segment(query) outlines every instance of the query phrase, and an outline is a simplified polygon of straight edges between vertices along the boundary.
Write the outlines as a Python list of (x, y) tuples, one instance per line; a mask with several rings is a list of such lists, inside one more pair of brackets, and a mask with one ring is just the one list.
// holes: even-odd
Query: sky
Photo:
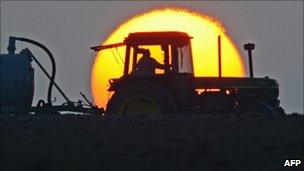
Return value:
[[(90, 77), (95, 56), (95, 52), (89, 49), (92, 46), (99, 45), (121, 24), (130, 18), (153, 9), (172, 7), (184, 8), (207, 15), (220, 20), (237, 47), (239, 48), (247, 67), (247, 55), (242, 46), (248, 42), (253, 42), (256, 46), (253, 52), (253, 64), (255, 76), (260, 77), (268, 76), (277, 80), (280, 86), (280, 98), (282, 107), (289, 113), (296, 112), (303, 113), (303, 1), (202, 1), (152, 1), (99, 1), (80, 1), (66, 1), (62, 2), (42, 1), (29, 1), (25, 2), (17, 1), (1, 1), (1, 54), (7, 53), (8, 36), (26, 37), (42, 43), (48, 47), (55, 57), (57, 66), (56, 81), (71, 100), (76, 101), (81, 98), (79, 91), (84, 92), (91, 100)], [(34, 64), (35, 70), (35, 91), (33, 105), (40, 99), (46, 99), (48, 80)], [(37, 58), (50, 70), (49, 59), (39, 48), (23, 43), (18, 43), (17, 52), (27, 46)], [(58, 98), (56, 103), (60, 104), (65, 101), (55, 89), (54, 96)]]

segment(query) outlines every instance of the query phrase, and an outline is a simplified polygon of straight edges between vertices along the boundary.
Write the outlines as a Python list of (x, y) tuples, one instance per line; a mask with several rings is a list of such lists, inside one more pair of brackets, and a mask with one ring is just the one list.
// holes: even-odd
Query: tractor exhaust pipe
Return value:
[(222, 76), (222, 72), (221, 57), (221, 37), (222, 36), (218, 35), (218, 73), (220, 75), (218, 75), (220, 79)]
[(252, 43), (248, 43), (244, 45), (244, 48), (247, 52), (248, 50), (249, 65), (250, 78), (253, 78), (254, 77), (253, 70), (252, 55), (252, 51), (255, 47), (255, 44)]

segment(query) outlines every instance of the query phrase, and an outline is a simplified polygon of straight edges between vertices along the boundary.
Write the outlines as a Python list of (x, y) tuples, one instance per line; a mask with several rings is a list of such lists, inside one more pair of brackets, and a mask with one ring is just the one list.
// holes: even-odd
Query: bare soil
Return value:
[[(169, 115), (153, 117), (129, 117), (119, 118), (112, 116), (107, 117), (76, 115), (44, 115), (1, 115), (1, 170), (81, 170), (132, 169), (180, 169), (184, 170), (223, 169), (239, 169), (243, 170), (252, 169), (260, 169), (275, 170), (282, 169), (286, 159), (301, 159), (303, 168), (304, 163), (304, 145), (303, 141), (304, 129), (304, 115), (293, 114), (285, 116), (275, 117), (252, 115), (245, 116), (206, 114), (197, 114)], [(292, 167), (292, 170), (301, 168)]]

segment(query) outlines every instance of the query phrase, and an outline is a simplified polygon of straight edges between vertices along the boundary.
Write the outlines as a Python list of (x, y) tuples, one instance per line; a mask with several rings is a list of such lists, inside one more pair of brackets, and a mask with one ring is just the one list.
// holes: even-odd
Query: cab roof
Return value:
[(184, 32), (172, 31), (166, 31), (162, 32), (140, 32), (130, 33), (127, 38), (126, 36), (124, 43), (126, 44), (133, 45), (145, 45), (170, 44), (187, 42), (192, 38), (188, 34)]

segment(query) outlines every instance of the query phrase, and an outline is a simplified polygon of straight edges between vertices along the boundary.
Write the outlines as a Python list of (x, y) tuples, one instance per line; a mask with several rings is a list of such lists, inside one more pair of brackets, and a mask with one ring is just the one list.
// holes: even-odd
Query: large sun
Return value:
[[(225, 77), (229, 76), (240, 77), (245, 75), (243, 62), (238, 50), (232, 41), (226, 33), (224, 28), (220, 22), (210, 17), (183, 9), (169, 8), (163, 9), (153, 10), (143, 14), (134, 17), (117, 27), (107, 39), (102, 43), (103, 45), (122, 42), (127, 35), (132, 32), (157, 31), (179, 31), (186, 32), (194, 38), (191, 40), (192, 46), (193, 60), (195, 76), (218, 76), (218, 56), (217, 41), (218, 35), (221, 35), (222, 67), (222, 76)], [(91, 82), (92, 93), (94, 101), (99, 107), (105, 107), (108, 100), (111, 94), (107, 92), (108, 86), (108, 80), (111, 78), (118, 78), (122, 76), (125, 47), (123, 46), (116, 49), (109, 49), (98, 52), (92, 69)]]

